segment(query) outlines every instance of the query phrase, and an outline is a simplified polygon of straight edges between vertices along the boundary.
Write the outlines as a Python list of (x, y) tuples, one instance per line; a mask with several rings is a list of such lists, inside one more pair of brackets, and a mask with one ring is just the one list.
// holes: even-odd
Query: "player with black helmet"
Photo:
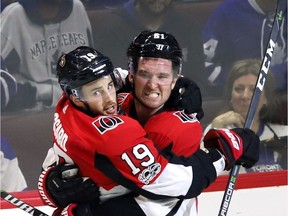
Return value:
[[(166, 59), (172, 62), (172, 70), (173, 79), (171, 90), (167, 90), (167, 93), (160, 103), (165, 105), (165, 110), (173, 109), (184, 110), (186, 114), (196, 113), (199, 121), (204, 115), (202, 108), (202, 99), (199, 87), (195, 82), (181, 76), (182, 64), (182, 50), (174, 36), (166, 32), (158, 31), (144, 31), (134, 38), (127, 51), (129, 74), (130, 72), (129, 81), (134, 88), (132, 89), (135, 93), (135, 82), (133, 77), (142, 76), (139, 73), (136, 75), (139, 63), (141, 63), (145, 60), (153, 59), (156, 67), (158, 67), (156, 62), (160, 63), (161, 59)], [(135, 94), (134, 95), (143, 106), (147, 106), (147, 103)], [(170, 80), (161, 78), (163, 85), (163, 80)], [(160, 107), (159, 103), (156, 107)], [(171, 69), (168, 68), (169, 72)], [(161, 76), (160, 72), (159, 76)]]
[[(150, 138), (161, 151), (165, 151), (178, 156), (189, 156), (196, 152), (200, 147), (200, 143), (202, 138), (202, 128), (196, 116), (196, 110), (189, 115), (182, 110), (174, 110), (166, 109), (165, 105), (179, 79), (191, 86), (192, 81), (181, 77), (182, 59), (182, 51), (177, 41), (174, 36), (166, 32), (156, 31), (144, 31), (134, 38), (127, 51), (129, 71), (128, 78), (133, 88), (131, 93), (120, 93), (122, 99), (120, 102), (121, 108), (131, 117), (135, 118), (144, 128), (147, 133), (147, 137)], [(196, 197), (191, 199), (181, 200), (177, 198), (169, 200), (170, 205), (166, 205), (167, 200), (162, 202), (157, 201), (146, 198), (144, 206), (146, 215), (154, 215), (159, 214), (159, 209), (162, 215), (168, 214), (174, 205), (173, 211), (175, 215), (183, 213), (183, 209), (188, 215), (197, 215)], [(190, 92), (185, 92), (191, 94), (193, 100), (198, 102), (201, 97), (200, 91), (196, 84), (193, 89), (189, 88)], [(114, 202), (106, 202), (106, 206), (111, 206), (116, 203), (129, 203), (127, 195), (125, 200), (120, 199)], [(139, 196), (131, 199), (141, 203), (143, 197)], [(110, 214), (112, 208), (107, 207), (105, 213)]]
[[(112, 102), (116, 100), (116, 92), (122, 85), (122, 80), (120, 75), (116, 69), (114, 72), (114, 68), (109, 58), (103, 55), (99, 52), (89, 47), (82, 47), (78, 47), (78, 48), (67, 54), (61, 56), (57, 65), (57, 74), (60, 86), (65, 93), (71, 100), (82, 108), (87, 114), (92, 115), (96, 115), (117, 114), (117, 106), (118, 105), (114, 104), (114, 109), (107, 105), (102, 111), (97, 109), (98, 112), (94, 112), (92, 104), (102, 100), (104, 96), (104, 92), (107, 91), (107, 95), (113, 98)], [(101, 78), (107, 80), (107, 85), (106, 89), (101, 89), (91, 90), (87, 94), (86, 86), (92, 86), (93, 82)]]
[[(117, 82), (113, 82), (112, 75), (109, 64), (105, 63), (108, 58), (91, 49), (82, 47), (61, 57), (58, 63), (58, 70), (59, 82), (66, 96), (61, 98), (56, 108), (53, 127), (53, 150), (56, 155), (58, 163), (62, 162), (77, 164), (82, 176), (91, 178), (99, 187), (101, 202), (116, 196), (125, 195), (131, 190), (136, 194), (140, 194), (139, 199), (129, 203), (132, 208), (123, 206), (124, 210), (120, 212), (116, 210), (118, 215), (127, 215), (127, 211), (134, 215), (149, 215), (149, 209), (143, 208), (147, 199), (161, 199), (163, 214), (175, 211), (175, 206), (181, 205), (182, 202), (169, 202), (170, 198), (174, 199), (191, 198), (196, 196), (205, 188), (214, 181), (218, 173), (225, 169), (230, 169), (231, 165), (246, 158), (244, 165), (249, 166), (254, 164), (257, 160), (259, 140), (257, 136), (249, 130), (214, 130), (206, 137), (205, 142), (209, 147), (209, 151), (198, 150), (188, 158), (177, 157), (169, 153), (169, 163), (166, 157), (161, 156), (151, 140), (145, 138), (146, 133), (136, 121), (126, 116), (116, 115), (116, 88)], [(93, 205), (85, 204), (72, 204), (63, 209), (66, 215), (89, 215), (97, 215), (97, 212), (91, 213), (91, 209), (101, 212), (102, 204), (95, 209), (96, 201)], [(59, 206), (59, 203), (53, 203), (49, 196), (51, 191), (46, 191), (42, 187), (46, 183), (45, 175), (51, 171), (45, 169), (40, 178), (38, 186), (41, 196), (46, 204)], [(76, 70), (71, 70), (69, 66), (65, 72), (66, 76), (62, 76), (62, 69), (68, 64), (75, 65)], [(87, 106), (89, 107), (89, 112), (94, 115), (87, 115)], [(94, 79), (89, 76), (85, 77), (85, 73), (91, 74)], [(77, 58), (68, 58), (71, 53)], [(61, 215), (60, 211), (56, 210), (55, 215)], [(239, 148), (235, 148), (235, 138)], [(71, 85), (74, 81), (78, 85)], [(50, 162), (48, 157), (45, 162)], [(157, 81), (157, 77), (151, 77)], [(121, 198), (126, 199), (127, 195)], [(60, 174), (68, 174), (64, 172)]]
[(132, 73), (137, 69), (139, 58), (143, 57), (160, 58), (168, 59), (172, 61), (174, 70), (179, 75), (181, 74), (182, 64), (182, 51), (177, 41), (174, 36), (166, 32), (156, 31), (144, 31), (134, 38), (134, 39), (128, 48), (127, 53), (129, 64), (129, 69)]

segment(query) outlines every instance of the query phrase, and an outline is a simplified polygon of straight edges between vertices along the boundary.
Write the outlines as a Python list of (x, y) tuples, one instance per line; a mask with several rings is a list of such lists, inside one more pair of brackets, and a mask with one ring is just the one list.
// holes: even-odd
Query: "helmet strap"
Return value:
[[(81, 111), (88, 115), (92, 117), (95, 117), (96, 116), (92, 111), (88, 103), (88, 102), (77, 99), (79, 100), (79, 102), (74, 103), (76, 102), (74, 101), (70, 98), (70, 99), (73, 103), (74, 106)], [(79, 103), (81, 101), (83, 103), (84, 107), (82, 106), (77, 105), (77, 103)]]

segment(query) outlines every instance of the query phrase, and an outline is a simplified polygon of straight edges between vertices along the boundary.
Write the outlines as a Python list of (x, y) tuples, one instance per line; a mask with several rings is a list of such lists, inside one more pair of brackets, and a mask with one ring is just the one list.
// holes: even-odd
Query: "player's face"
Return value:
[[(240, 77), (234, 81), (232, 88), (231, 100), (232, 106), (234, 111), (238, 113), (245, 119), (249, 108), (250, 102), (252, 98), (257, 78), (255, 75), (249, 74)], [(265, 93), (263, 89), (263, 93), (261, 95), (256, 113), (257, 117), (259, 113), (259, 112), (262, 107), (266, 102), (266, 100), (264, 95)]]
[(161, 108), (168, 99), (171, 93), (171, 91), (175, 85), (176, 79), (173, 75), (172, 67), (172, 63), (170, 60), (158, 58), (140, 58), (138, 64), (138, 68), (136, 72), (133, 76), (133, 81), (135, 88), (135, 94), (138, 99), (143, 104), (147, 107), (151, 109), (157, 109)]
[(85, 85), (81, 87), (81, 93), (80, 100), (84, 106), (83, 102), (86, 102), (90, 108), (91, 111), (95, 114), (106, 115), (110, 115), (117, 114), (117, 105), (116, 92), (114, 84), (112, 80), (111, 76), (105, 76), (103, 77)]
[(143, 11), (150, 14), (160, 14), (164, 12), (168, 7), (171, 4), (172, 0), (138, 0), (138, 2), (137, 2), (142, 11)]

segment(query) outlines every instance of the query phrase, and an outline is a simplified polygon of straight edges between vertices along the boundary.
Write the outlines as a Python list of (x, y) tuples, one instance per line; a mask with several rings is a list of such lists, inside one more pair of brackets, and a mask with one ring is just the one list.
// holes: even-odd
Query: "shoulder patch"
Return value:
[(117, 116), (102, 116), (98, 118), (91, 124), (101, 133), (99, 134), (103, 134), (108, 131), (114, 129), (121, 124), (125, 123), (124, 122), (122, 119)]
[(183, 123), (196, 122), (198, 121), (196, 117), (196, 113), (191, 114), (187, 114), (182, 111), (177, 111), (173, 113), (173, 115), (179, 118)]

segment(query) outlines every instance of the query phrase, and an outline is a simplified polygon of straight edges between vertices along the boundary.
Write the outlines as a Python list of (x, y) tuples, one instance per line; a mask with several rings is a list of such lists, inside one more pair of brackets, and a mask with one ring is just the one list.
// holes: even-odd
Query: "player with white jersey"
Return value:
[[(237, 161), (251, 167), (257, 160), (259, 140), (256, 134), (248, 129), (222, 130), (214, 130), (208, 133), (204, 141), (208, 149), (196, 151), (192, 156), (185, 158), (172, 155), (160, 155), (153, 142), (146, 137), (146, 132), (137, 121), (125, 116), (117, 114), (116, 88), (118, 77), (113, 71), (113, 67), (109, 59), (93, 49), (86, 47), (80, 47), (72, 52), (63, 55), (60, 59), (58, 65), (58, 71), (59, 83), (65, 93), (57, 105), (54, 120), (53, 130), (54, 148), (58, 163), (64, 162), (77, 165), (82, 176), (90, 177), (99, 187), (100, 201), (102, 202), (113, 197), (127, 194), (132, 191), (146, 198), (159, 200), (170, 198), (191, 198), (197, 196), (205, 188), (213, 182), (218, 174), (225, 169), (229, 169)], [(53, 215), (84, 215), (97, 215), (97, 211), (101, 211), (96, 204), (91, 205), (87, 204), (71, 204), (64, 209), (57, 209)], [(51, 205), (58, 205), (50, 199), (50, 191), (45, 190), (45, 176), (52, 169), (48, 169), (40, 176), (39, 191), (45, 203)], [(116, 213), (125, 215), (127, 211), (135, 215), (135, 211), (140, 215), (146, 214), (146, 210), (141, 207), (135, 201), (130, 209), (124, 206), (125, 211)], [(73, 197), (76, 201), (80, 197)], [(50, 158), (46, 158), (47, 163)], [(174, 210), (172, 205), (170, 210)]]

